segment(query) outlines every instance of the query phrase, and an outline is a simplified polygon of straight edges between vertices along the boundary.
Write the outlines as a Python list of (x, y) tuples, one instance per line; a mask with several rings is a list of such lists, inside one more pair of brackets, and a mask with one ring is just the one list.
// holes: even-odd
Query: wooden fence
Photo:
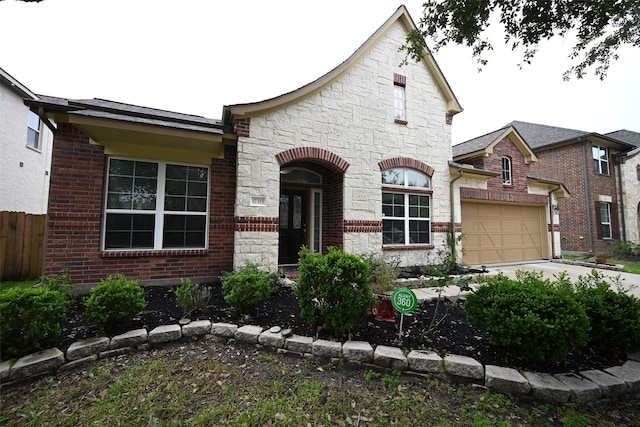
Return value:
[(41, 277), (43, 270), (46, 222), (47, 215), (34, 215), (21, 212), (0, 212), (0, 280), (21, 280)]

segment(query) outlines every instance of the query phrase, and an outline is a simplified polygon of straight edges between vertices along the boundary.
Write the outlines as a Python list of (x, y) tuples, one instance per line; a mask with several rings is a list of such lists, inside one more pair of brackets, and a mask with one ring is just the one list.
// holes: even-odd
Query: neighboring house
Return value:
[(616, 158), (616, 164), (620, 166), (619, 182), (619, 190), (621, 207), (620, 207), (622, 222), (622, 240), (640, 244), (640, 133), (626, 130), (618, 130), (604, 135), (606, 136), (635, 146), (636, 148)]
[(75, 283), (95, 283), (110, 274), (121, 273), (134, 279), (175, 281), (181, 277), (212, 278), (250, 261), (272, 269), (280, 265), (295, 264), (301, 245), (323, 253), (332, 245), (359, 254), (390, 254), (404, 265), (423, 264), (438, 258), (447, 244), (447, 229), (455, 209), (450, 190), (451, 118), (462, 110), (431, 54), (426, 54), (423, 61), (400, 66), (405, 56), (398, 50), (415, 24), (402, 6), (347, 60), (317, 80), (288, 94), (261, 102), (226, 106), (221, 121), (100, 100), (71, 100), (49, 97), (26, 102), (34, 110), (42, 109), (59, 124), (55, 137), (45, 271), (50, 274), (68, 268)]
[[(608, 135), (518, 121), (514, 121), (494, 133), (498, 134), (509, 129), (515, 130), (537, 158), (536, 162), (531, 163), (529, 173), (534, 177), (541, 177), (556, 182), (563, 183), (571, 193), (571, 197), (559, 199), (557, 205), (561, 214), (559, 218), (562, 251), (569, 253), (598, 253), (609, 252), (613, 246), (621, 241), (621, 201), (618, 190), (621, 181), (619, 176), (620, 172), (615, 160), (634, 148), (634, 145)], [(454, 160), (457, 152), (458, 148), (454, 147)]]
[(568, 196), (568, 191), (561, 181), (533, 174), (531, 170), (539, 161), (527, 143), (514, 127), (510, 126), (454, 146), (451, 168), (452, 178), (452, 193), (457, 194), (460, 201), (460, 218), (463, 236), (462, 245), (464, 263), (474, 265), (547, 259), (561, 255), (561, 244), (558, 225), (559, 217), (557, 208), (558, 201)]
[(46, 214), (47, 210), (53, 132), (53, 125), (47, 121), (46, 125), (40, 118), (37, 110), (32, 111), (24, 104), (23, 99), (38, 100), (39, 97), (0, 67), (0, 211), (23, 212), (29, 214)]

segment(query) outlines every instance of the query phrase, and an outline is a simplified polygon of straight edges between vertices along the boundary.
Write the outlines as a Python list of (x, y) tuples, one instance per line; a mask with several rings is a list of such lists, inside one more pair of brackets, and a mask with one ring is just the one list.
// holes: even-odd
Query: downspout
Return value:
[(556, 191), (562, 187), (559, 185), (554, 189), (553, 189), (548, 192), (549, 204), (550, 223), (551, 239), (551, 246), (552, 250), (551, 255), (551, 259), (555, 259), (555, 242), (554, 219), (554, 215), (552, 194)]
[(626, 230), (626, 219), (624, 201), (623, 187), (622, 176), (622, 170), (621, 166), (623, 162), (621, 154), (620, 156), (616, 156), (618, 173), (618, 181), (620, 208), (618, 214), (619, 218), (621, 218), (622, 232), (622, 241), (625, 242), (627, 241)]
[(454, 205), (455, 207), (454, 200), (454, 183), (463, 176), (463, 172), (462, 168), (458, 168), (459, 175), (450, 182), (450, 208), (451, 216), (450, 214), (451, 226), (451, 243), (450, 241), (452, 255), (457, 258), (456, 248), (455, 241), (455, 214)]
[(591, 204), (590, 193), (589, 170), (590, 165), (587, 161), (587, 152), (586, 154), (587, 147), (586, 140), (583, 143), (583, 148), (582, 152), (583, 156), (583, 182), (585, 186), (585, 195), (587, 226), (588, 244), (589, 252), (594, 253), (593, 240), (592, 215), (593, 208)]

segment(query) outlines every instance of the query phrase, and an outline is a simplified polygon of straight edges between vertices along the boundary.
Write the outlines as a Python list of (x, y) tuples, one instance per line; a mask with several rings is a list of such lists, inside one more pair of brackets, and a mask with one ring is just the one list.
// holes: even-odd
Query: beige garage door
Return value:
[(548, 246), (546, 216), (544, 207), (522, 205), (469, 202), (462, 202), (462, 230), (464, 237), (462, 244), (464, 251), (463, 261), (470, 265), (476, 265), (544, 259), (548, 258)]

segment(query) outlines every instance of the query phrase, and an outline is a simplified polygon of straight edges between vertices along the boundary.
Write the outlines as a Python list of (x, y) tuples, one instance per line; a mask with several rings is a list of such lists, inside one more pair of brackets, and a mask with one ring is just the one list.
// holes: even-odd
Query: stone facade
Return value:
[(625, 231), (624, 231), (626, 240), (640, 245), (640, 147), (630, 152), (624, 157), (620, 166), (622, 186), (622, 195), (624, 202), (624, 211), (623, 209)]
[[(380, 163), (393, 158), (416, 160), (432, 168), (432, 230), (441, 223), (449, 223), (450, 210), (448, 161), (451, 157), (451, 128), (447, 121), (447, 102), (425, 63), (412, 63), (399, 67), (405, 56), (397, 49), (405, 40), (407, 29), (397, 20), (351, 66), (328, 84), (291, 104), (251, 117), (248, 132), (246, 130), (247, 121), (242, 121), (244, 137), (239, 133), (236, 217), (278, 218), (282, 171), (288, 167), (304, 167), (322, 176), (323, 249), (331, 243), (353, 253), (382, 253), (382, 196)], [(248, 260), (272, 267), (278, 264), (278, 233), (266, 231), (236, 231), (234, 265), (239, 266)], [(428, 248), (392, 251), (404, 264), (421, 264), (445, 243), (445, 232), (432, 231), (432, 245)], [(406, 122), (394, 122), (394, 73), (406, 78)], [(293, 155), (289, 161), (283, 154), (295, 149), (306, 150), (307, 154)], [(251, 201), (257, 197), (266, 202), (261, 206), (252, 206)]]

